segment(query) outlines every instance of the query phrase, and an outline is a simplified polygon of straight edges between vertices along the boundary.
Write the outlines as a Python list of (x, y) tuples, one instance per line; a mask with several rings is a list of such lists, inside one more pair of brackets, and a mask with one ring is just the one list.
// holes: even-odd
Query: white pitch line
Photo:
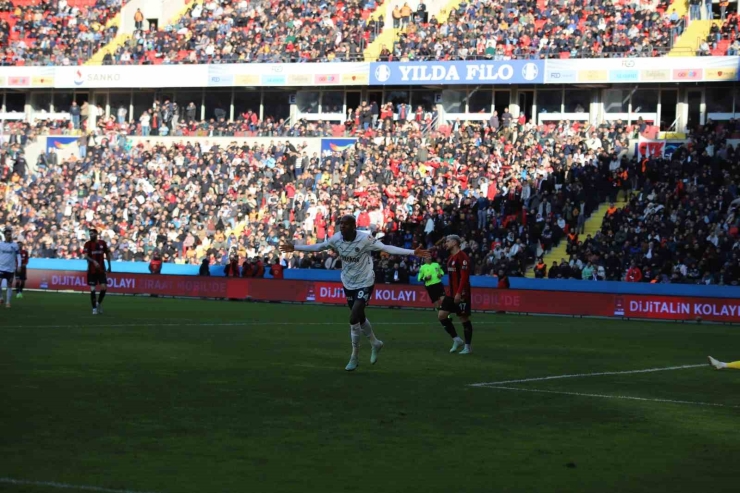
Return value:
[(634, 397), (632, 396), (612, 395), (594, 394), (571, 392), (536, 389), (530, 389), (514, 387), (492, 386), (487, 388), (494, 390), (503, 390), (536, 393), (541, 393), (563, 395), (585, 397), (611, 399), (629, 400), (650, 402), (667, 403), (711, 407), (736, 408), (740, 408), (740, 406), (734, 406), (716, 403), (710, 403), (691, 401)]
[[(92, 328), (145, 327), (213, 327), (246, 326), (252, 325), (257, 326), (341, 326), (350, 325), (346, 322), (259, 322), (243, 321), (245, 322), (221, 323), (154, 323), (132, 324), (107, 324), (103, 325), (88, 323), (90, 324), (50, 325), (0, 325), (0, 331), (4, 328)], [(373, 323), (373, 326), (419, 326), (428, 325), (435, 326), (434, 321), (430, 322), (399, 322)], [(477, 322), (477, 325), (501, 325), (514, 323), (510, 321), (504, 321), (500, 322)]]
[(11, 478), (0, 478), (0, 483), (19, 485), (38, 486), (46, 486), (61, 489), (68, 489), (89, 491), (105, 493), (151, 493), (149, 492), (143, 492), (131, 490), (125, 490), (104, 488), (84, 485), (77, 485), (55, 482), (39, 481), (19, 480)]
[(487, 382), (472, 384), (468, 386), (475, 387), (492, 387), (509, 384), (531, 382), (554, 380), (558, 379), (579, 378), (610, 375), (635, 374), (677, 370), (708, 366), (705, 364), (695, 364), (693, 365), (686, 365), (658, 368), (654, 368), (638, 370), (618, 371), (591, 373), (558, 375), (545, 377), (512, 380), (493, 382)]

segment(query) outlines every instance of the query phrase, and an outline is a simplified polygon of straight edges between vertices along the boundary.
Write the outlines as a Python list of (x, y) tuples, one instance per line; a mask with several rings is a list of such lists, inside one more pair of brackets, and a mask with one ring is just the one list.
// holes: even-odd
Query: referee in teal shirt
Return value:
[(440, 265), (430, 257), (426, 259), (426, 263), (420, 267), (418, 278), (419, 281), (424, 281), (430, 299), (436, 308), (439, 309), (441, 302), (445, 295), (445, 292), (442, 280), (444, 273)]

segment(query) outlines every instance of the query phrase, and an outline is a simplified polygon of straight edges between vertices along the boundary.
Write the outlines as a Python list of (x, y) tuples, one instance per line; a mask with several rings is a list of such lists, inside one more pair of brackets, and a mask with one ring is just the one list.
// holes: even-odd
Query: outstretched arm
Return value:
[(390, 245), (386, 245), (378, 240), (373, 238), (370, 244), (370, 250), (379, 251), (392, 255), (415, 256), (423, 258), (427, 258), (431, 256), (428, 251), (418, 247), (414, 250), (401, 248)]
[(280, 251), (284, 253), (290, 253), (295, 251), (306, 252), (319, 252), (327, 250), (331, 248), (329, 241), (324, 241), (324, 242), (312, 245), (295, 245), (291, 242), (282, 243), (279, 247)]

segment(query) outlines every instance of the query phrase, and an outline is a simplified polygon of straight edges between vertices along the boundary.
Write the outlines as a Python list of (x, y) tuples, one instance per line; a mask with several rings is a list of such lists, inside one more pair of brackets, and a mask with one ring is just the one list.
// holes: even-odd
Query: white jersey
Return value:
[(15, 272), (20, 263), (20, 250), (17, 244), (18, 243), (2, 241), (0, 244), (0, 272)]
[(315, 245), (303, 246), (296, 246), (297, 251), (320, 251), (331, 249), (338, 254), (342, 262), (341, 280), (345, 288), (349, 290), (355, 290), (369, 287), (375, 285), (375, 277), (371, 252), (380, 251), (395, 255), (413, 255), (414, 251), (384, 244), (366, 232), (357, 231), (355, 239), (350, 242), (343, 239), (341, 233), (337, 233), (323, 243)]

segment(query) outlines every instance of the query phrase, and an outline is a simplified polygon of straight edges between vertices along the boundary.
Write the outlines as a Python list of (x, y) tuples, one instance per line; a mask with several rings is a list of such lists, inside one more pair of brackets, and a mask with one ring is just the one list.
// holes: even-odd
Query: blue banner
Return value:
[(47, 154), (53, 148), (57, 153), (71, 146), (78, 141), (79, 137), (61, 136), (47, 136), (47, 143), (46, 150)]
[(334, 152), (342, 152), (350, 147), (354, 145), (357, 139), (353, 138), (321, 138), (321, 156), (324, 157), (330, 156)]
[(544, 82), (544, 61), (514, 60), (506, 61), (410, 62), (371, 63), (370, 74), (370, 85), (424, 85), (429, 84), (452, 85), (483, 84), (539, 84)]

